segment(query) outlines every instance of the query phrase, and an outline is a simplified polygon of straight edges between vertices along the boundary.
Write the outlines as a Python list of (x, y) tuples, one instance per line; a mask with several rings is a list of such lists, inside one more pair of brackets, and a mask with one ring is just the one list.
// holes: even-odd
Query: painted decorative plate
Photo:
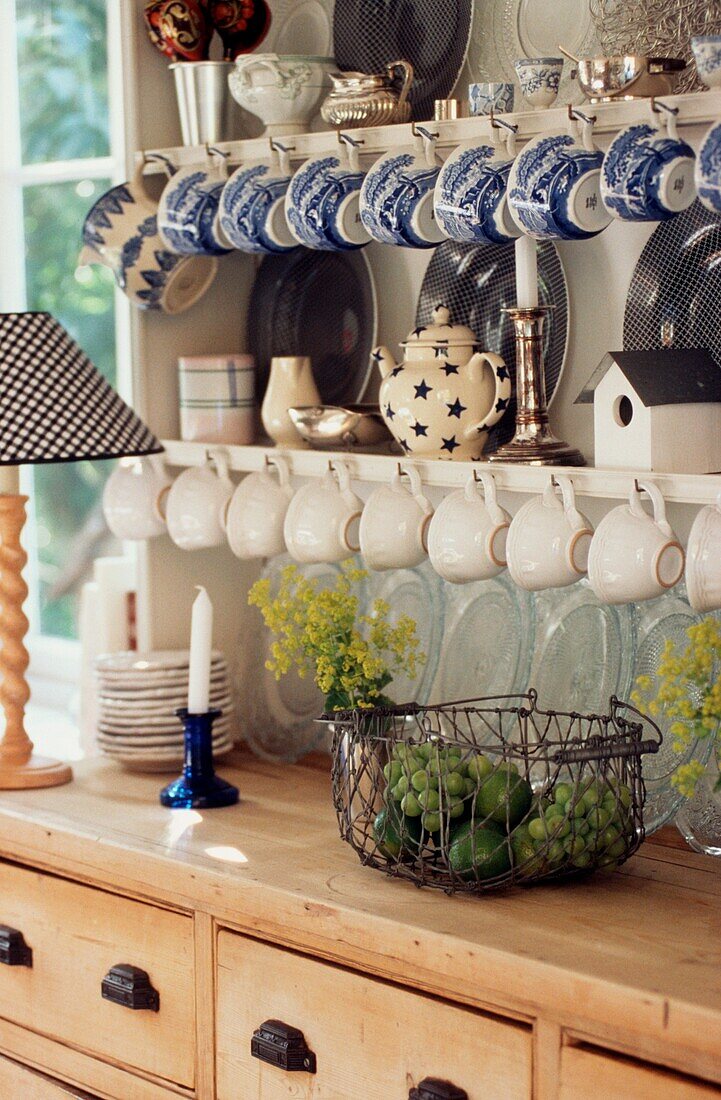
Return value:
[(376, 343), (377, 323), (376, 293), (370, 266), (362, 251), (327, 252), (298, 248), (283, 256), (267, 256), (259, 267), (249, 302), (247, 326), (248, 351), (255, 356), (257, 372), (257, 399), (261, 401), (267, 384), (271, 357), (285, 355), (308, 355), (311, 359), (313, 374), (322, 402), (329, 405), (343, 405), (360, 402), (371, 370), (370, 354)]
[(721, 303), (721, 268), (718, 261), (721, 250), (721, 215), (710, 212), (697, 201), (685, 211), (657, 227), (648, 240), (635, 267), (627, 297), (624, 321), (623, 342), (626, 349), (645, 350), (668, 347), (707, 349), (721, 367), (721, 326), (717, 323)]
[(341, 70), (368, 73), (383, 73), (387, 63), (400, 59), (410, 61), (415, 73), (409, 96), (415, 121), (433, 119), (435, 99), (446, 99), (455, 86), (464, 64), (472, 25), (473, 0), (415, 0), (414, 4), (395, 0), (340, 0), (336, 4), (333, 22), (334, 54)]
[[(516, 111), (524, 107), (513, 64), (517, 58), (559, 56), (559, 42), (572, 54), (579, 57), (597, 56), (600, 51), (596, 37), (590, 9), (590, 0), (557, 0), (552, 5), (545, 0), (488, 0), (476, 5), (466, 67), (469, 81), (512, 81), (516, 83)], [(561, 81), (557, 105), (583, 102), (584, 96), (576, 81), (572, 78), (573, 64), (566, 60)]]
[[(515, 381), (515, 348), (513, 324), (503, 309), (516, 304), (515, 253), (512, 245), (480, 244), (445, 241), (436, 249), (424, 276), (416, 311), (416, 325), (429, 324), (434, 309), (440, 302), (450, 307), (452, 323), (467, 325), (476, 334), (481, 349), (502, 355)], [(565, 362), (568, 336), (568, 291), (564, 271), (554, 242), (541, 242), (538, 249), (539, 304), (556, 306), (547, 318), (544, 330), (544, 362), (547, 400), (550, 404), (556, 391)], [(485, 453), (490, 454), (514, 435), (516, 405), (514, 399), (502, 420), (490, 431)]]
[[(666, 643), (669, 639), (682, 648), (687, 642), (686, 629), (700, 619), (686, 602), (683, 586), (680, 586), (657, 599), (638, 606), (637, 650), (632, 679), (634, 685), (638, 676), (650, 676), (652, 681), (651, 696), (658, 681), (658, 665)], [(704, 764), (709, 760), (713, 738), (705, 738), (691, 743), (685, 752), (680, 754), (673, 751), (673, 737), (668, 735), (669, 720), (662, 711), (660, 715), (654, 717), (664, 737), (659, 753), (643, 757), (643, 773), (647, 794), (644, 816), (646, 832), (650, 834), (672, 819), (684, 801), (683, 797), (672, 784), (671, 778), (678, 765), (697, 760)]]
[(439, 668), (433, 690), (433, 701), (440, 703), (485, 696), (513, 694), (527, 690), (534, 643), (534, 609), (531, 595), (513, 584), (507, 573), (492, 579), (459, 586), (443, 583), (446, 606), (446, 622)]
[(610, 697), (615, 694), (622, 699), (628, 699), (633, 662), (634, 620), (632, 606), (616, 607), (600, 603), (585, 579), (570, 587), (544, 591), (536, 595), (536, 643), (529, 684), (537, 690), (539, 706), (564, 712), (607, 713)]

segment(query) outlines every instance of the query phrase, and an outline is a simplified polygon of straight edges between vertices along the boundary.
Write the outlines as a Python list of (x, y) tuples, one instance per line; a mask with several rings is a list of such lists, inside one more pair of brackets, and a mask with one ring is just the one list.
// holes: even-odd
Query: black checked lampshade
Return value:
[(164, 448), (129, 406), (124, 402), (56, 319), (46, 312), (0, 313), (0, 465), (14, 465), (115, 458), (156, 453)]

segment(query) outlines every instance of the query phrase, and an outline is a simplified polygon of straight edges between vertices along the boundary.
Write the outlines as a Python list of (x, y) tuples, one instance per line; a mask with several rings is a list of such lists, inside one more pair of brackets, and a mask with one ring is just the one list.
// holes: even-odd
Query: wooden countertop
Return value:
[(648, 1051), (674, 1064), (673, 1050), (693, 1051), (701, 1071), (721, 1081), (721, 861), (699, 856), (663, 839), (647, 843), (619, 872), (574, 883), (519, 888), (478, 898), (448, 896), (391, 879), (359, 864), (353, 851), (339, 840), (331, 802), (328, 769), (316, 761), (292, 767), (271, 766), (244, 755), (219, 771), (241, 787), (242, 802), (236, 807), (203, 813), (163, 810), (157, 799), (165, 777), (127, 774), (109, 762), (78, 764), (72, 785), (48, 790), (0, 793), (0, 855), (170, 906), (209, 912), (224, 924), (420, 989), (521, 1018), (543, 1016), (584, 1035), (605, 1036), (621, 1050), (626, 1036), (642, 1037)]

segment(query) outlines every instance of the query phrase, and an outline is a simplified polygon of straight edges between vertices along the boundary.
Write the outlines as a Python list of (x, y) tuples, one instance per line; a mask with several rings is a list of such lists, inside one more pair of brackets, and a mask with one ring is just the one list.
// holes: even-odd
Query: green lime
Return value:
[(420, 816), (422, 811), (418, 798), (413, 793), (408, 792), (401, 801), (401, 809), (405, 815), (412, 818), (416, 818)]
[(449, 865), (455, 873), (466, 879), (478, 878), (483, 880), (507, 874), (511, 868), (511, 859), (508, 839), (495, 828), (479, 825), (472, 828), (470, 821), (460, 828), (449, 849)]
[(525, 817), (531, 804), (532, 790), (529, 783), (506, 765), (502, 763), (495, 772), (484, 781), (476, 797), (475, 805), (477, 814), (484, 819), (488, 819), (508, 827), (509, 831)]
[(469, 778), (478, 781), (491, 774), (493, 770), (493, 766), (488, 757), (480, 753), (471, 757), (467, 764), (467, 773)]
[(417, 855), (420, 850), (422, 832), (419, 819), (404, 818), (395, 806), (384, 807), (376, 816), (373, 825), (373, 832), (381, 853), (395, 859), (402, 855)]

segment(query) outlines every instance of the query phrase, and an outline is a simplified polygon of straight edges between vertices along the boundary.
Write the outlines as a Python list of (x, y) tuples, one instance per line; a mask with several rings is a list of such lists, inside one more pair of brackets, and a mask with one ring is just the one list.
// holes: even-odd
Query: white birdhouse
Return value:
[(721, 471), (721, 371), (709, 353), (703, 350), (663, 349), (664, 350), (608, 352), (575, 402), (594, 404), (595, 467), (600, 468), (626, 468), (661, 472), (706, 473)]

